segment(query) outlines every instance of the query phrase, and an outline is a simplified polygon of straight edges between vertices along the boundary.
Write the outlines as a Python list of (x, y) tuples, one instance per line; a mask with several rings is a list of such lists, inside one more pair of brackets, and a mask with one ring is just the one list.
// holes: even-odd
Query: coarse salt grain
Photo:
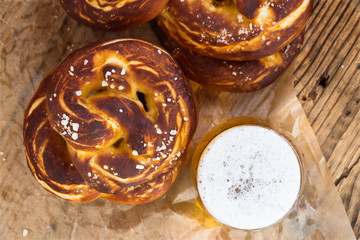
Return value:
[(74, 71), (74, 67), (72, 66), (70, 66), (70, 71), (73, 72)]
[(106, 170), (109, 168), (107, 167), (109, 166), (105, 165), (102, 167)]
[(190, 119), (187, 117), (182, 118), (185, 120), (183, 121), (188, 121)]
[(61, 125), (66, 126), (67, 126), (68, 122), (68, 120), (64, 119), (65, 120), (61, 120)]
[(144, 169), (144, 166), (142, 165), (137, 164), (136, 167), (136, 169)]
[(74, 131), (78, 131), (79, 127), (79, 124), (77, 123), (72, 123), (72, 127)]
[(127, 69), (123, 68), (120, 74), (122, 75), (122, 76), (126, 74), (126, 70)]
[(135, 150), (133, 150), (132, 153), (132, 155), (137, 156), (139, 155), (137, 151)]
[(77, 133), (73, 133), (71, 136), (73, 140), (77, 140), (78, 138), (78, 134)]
[(177, 133), (177, 131), (175, 130), (171, 130), (170, 133), (170, 135), (176, 135)]
[[(157, 124), (154, 125), (154, 126), (156, 130), (157, 134), (162, 134), (162, 132), (160, 128), (159, 128)], [(149, 142), (148, 145), (150, 146)]]
[(86, 58), (84, 61), (84, 65), (85, 65), (89, 62), (88, 61)]
[(119, 90), (123, 90), (124, 88), (121, 84), (118, 88)]
[(82, 91), (77, 91), (74, 93), (78, 96), (81, 96), (82, 95)]
[(102, 81), (102, 86), (105, 87), (103, 86), (108, 86), (108, 83), (106, 81)]
[(28, 234), (28, 230), (27, 229), (23, 229), (23, 237), (26, 237)]
[(120, 110), (118, 111), (122, 113), (123, 111), (123, 109), (118, 109)]
[(161, 54), (162, 53), (161, 50), (158, 50), (158, 53)]

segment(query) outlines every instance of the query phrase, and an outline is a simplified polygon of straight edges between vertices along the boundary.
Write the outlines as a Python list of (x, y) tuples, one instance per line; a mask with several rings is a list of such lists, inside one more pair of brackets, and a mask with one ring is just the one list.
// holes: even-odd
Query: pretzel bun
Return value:
[(60, 0), (63, 7), (70, 16), (79, 22), (89, 26), (108, 31), (114, 31), (123, 30), (146, 22), (156, 17), (166, 4), (168, 0)]
[(74, 202), (90, 201), (101, 196), (112, 201), (136, 204), (152, 201), (164, 194), (175, 179), (179, 171), (186, 161), (186, 150), (195, 130), (197, 122), (197, 109), (191, 89), (178, 66), (168, 53), (155, 45), (141, 40), (131, 39), (117, 39), (95, 43), (78, 50), (65, 59), (54, 72), (44, 79), (26, 111), (24, 127), (24, 142), (29, 166), (36, 178), (46, 189), (67, 200)]
[(223, 91), (238, 92), (248, 92), (258, 90), (267, 86), (276, 80), (276, 79), (290, 64), (298, 54), (300, 52), (303, 40), (303, 34), (300, 34), (295, 40), (279, 51), (274, 54), (256, 60), (248, 61), (230, 61), (217, 59), (198, 55), (192, 51), (182, 47), (165, 37), (163, 41), (164, 45), (178, 62), (184, 73), (187, 78), (198, 83), (210, 88)]
[(252, 0), (170, 0), (166, 6), (157, 17), (157, 22), (165, 33), (178, 44), (201, 55), (225, 60), (244, 61), (253, 60), (274, 54), (284, 48), (298, 36), (304, 29), (311, 14), (313, 0), (276, 0), (278, 1)]

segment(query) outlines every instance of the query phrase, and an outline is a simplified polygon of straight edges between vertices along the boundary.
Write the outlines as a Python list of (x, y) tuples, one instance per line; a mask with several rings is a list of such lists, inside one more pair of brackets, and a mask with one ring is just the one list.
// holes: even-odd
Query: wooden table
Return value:
[[(315, 0), (313, 15), (309, 22), (303, 50), (296, 61), (295, 80), (295, 89), (318, 139), (328, 163), (329, 168), (335, 184), (340, 194), (356, 237), (360, 238), (360, 138), (360, 113), (359, 109), (360, 89), (360, 0)], [(0, 71), (0, 84), (10, 89), (11, 83), (4, 80), (12, 77), (12, 71), (16, 71), (17, 61), (12, 55), (14, 41), (12, 39), (14, 35), (20, 38), (24, 31), (32, 31), (32, 34), (38, 34), (34, 25), (41, 27), (43, 21), (53, 21), (57, 30), (64, 26), (74, 26), (74, 21), (68, 17), (65, 18), (64, 12), (59, 10), (58, 15), (63, 16), (64, 21), (60, 21), (53, 16), (45, 18), (38, 18), (33, 15), (40, 12), (43, 17), (49, 13), (42, 13), (50, 1), (34, 1), (40, 6), (34, 6), (32, 15), (24, 15), (24, 19), (32, 23), (25, 28), (12, 26), (4, 34), (0, 35), (0, 56), (7, 56), (10, 62), (6, 67), (7, 71)], [(44, 75), (61, 60), (58, 56), (65, 55), (77, 47), (76, 43), (71, 45), (66, 49), (49, 49), (49, 56), (46, 61), (37, 59), (37, 55), (30, 61), (23, 59), (21, 63), (25, 66), (35, 66), (42, 64), (39, 68), (33, 68), (39, 72), (24, 71), (24, 76), (38, 83), (39, 79), (31, 79), (36, 75)], [(12, 4), (10, 0), (0, 0), (1, 5), (6, 11), (0, 10), (0, 32), (4, 32), (5, 26), (11, 18), (17, 20), (17, 11), (26, 11), (25, 7), (20, 4), (7, 9)], [(4, 115), (12, 115), (4, 119), (12, 119), (17, 125), (22, 126), (22, 113), (1, 112)], [(53, 37), (45, 35), (38, 37), (38, 45), (47, 44), (47, 41), (57, 41)], [(70, 27), (63, 27), (59, 32), (59, 36), (67, 41)], [(0, 97), (10, 99), (21, 91), (13, 88), (14, 92), (6, 96)], [(14, 158), (16, 154), (11, 152), (6, 156), (0, 151), (0, 158)], [(25, 106), (24, 99), (19, 98), (17, 104), (21, 107)], [(4, 61), (0, 57), (0, 70), (5, 67)]]
[(358, 239), (360, 236), (360, 110), (360, 0), (316, 0), (314, 6), (313, 14), (309, 22), (303, 49), (297, 60), (295, 74), (295, 89), (318, 139), (324, 155), (327, 160), (331, 175), (342, 199), (351, 224)]

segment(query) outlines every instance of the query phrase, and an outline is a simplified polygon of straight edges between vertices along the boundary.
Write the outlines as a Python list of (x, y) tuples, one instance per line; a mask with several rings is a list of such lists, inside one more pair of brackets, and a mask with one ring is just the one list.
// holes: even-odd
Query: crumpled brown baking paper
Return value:
[(72, 204), (49, 193), (38, 184), (26, 166), (26, 160), (22, 144), (22, 126), (24, 110), (43, 77), (73, 50), (90, 42), (108, 37), (136, 37), (146, 39), (159, 43), (148, 24), (120, 33), (105, 33), (79, 25), (67, 16), (57, 0), (2, 0), (0, 12), (1, 16), (0, 34), (1, 38), (0, 47), (1, 52), (0, 67), (0, 239), (19, 239), (25, 237), (31, 239), (355, 239), (340, 198), (329, 175), (326, 163), (314, 134), (293, 89), (293, 77), (291, 68), (274, 84), (260, 91), (246, 94), (234, 94), (209, 90), (194, 84), (194, 90), (198, 101), (200, 122), (191, 146), (192, 151), (204, 134), (215, 125), (235, 116), (248, 115), (266, 118), (291, 133), (297, 141), (298, 146), (304, 154), (306, 185), (298, 207), (291, 212), (284, 222), (262, 230), (252, 231), (229, 230), (217, 225), (200, 210), (197, 204), (197, 193), (190, 179), (190, 163), (185, 167), (167, 194), (162, 198), (146, 205), (127, 205), (114, 203), (101, 199), (86, 204)]

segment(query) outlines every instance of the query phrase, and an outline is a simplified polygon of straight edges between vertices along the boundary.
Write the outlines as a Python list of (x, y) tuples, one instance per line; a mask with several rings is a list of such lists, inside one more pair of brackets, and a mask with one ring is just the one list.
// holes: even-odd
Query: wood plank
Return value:
[(349, 126), (346, 131), (342, 136), (340, 140), (337, 144), (332, 155), (331, 155), (327, 163), (331, 166), (329, 169), (331, 174), (335, 179), (335, 184), (337, 185), (342, 184), (356, 164), (358, 164), (360, 151), (359, 145), (360, 137), (360, 124), (358, 124), (360, 120), (360, 111), (358, 111), (356, 116), (353, 121)]
[[(357, 76), (354, 75), (357, 69), (357, 63), (360, 58), (359, 51), (360, 43), (359, 45), (360, 28), (360, 24), (357, 24), (357, 28), (354, 32), (358, 33), (356, 37), (352, 33), (350, 38), (337, 41), (337, 48), (339, 51), (334, 50), (325, 57), (330, 60), (328, 62), (324, 62), (313, 76), (309, 76), (308, 78), (317, 79), (303, 88), (303, 91), (307, 92), (307, 98), (310, 100), (303, 102), (304, 110), (309, 113), (308, 117), (313, 126), (315, 133), (321, 125), (317, 121), (318, 116), (325, 104), (333, 106), (349, 82), (354, 82), (355, 85), (358, 81)], [(343, 47), (340, 47), (345, 40), (348, 44)]]
[(360, 173), (359, 161), (360, 155), (360, 103), (360, 23), (360, 1), (351, 1), (347, 0), (337, 1), (330, 1), (318, 0), (314, 6), (314, 13), (309, 23), (303, 50), (298, 59), (295, 74), (295, 89), (318, 139), (325, 157), (328, 161), (330, 172), (340, 194), (357, 238), (360, 238), (360, 222), (359, 218), (360, 200), (360, 184), (358, 180)]
[[(351, 224), (354, 230), (355, 235), (358, 239), (360, 238), (359, 234), (360, 230), (360, 204), (359, 200), (360, 192), (360, 163), (359, 165), (360, 157), (360, 152), (359, 148), (352, 161), (356, 163), (351, 166), (351, 169), (345, 179), (339, 183), (337, 187), (344, 204)], [(360, 138), (359, 134), (357, 137)], [(357, 159), (354, 158), (357, 156)]]
[(341, 137), (328, 161), (330, 172), (334, 179), (348, 215), (355, 233), (359, 238), (360, 226), (360, 217), (359, 213), (360, 207), (360, 203), (359, 199), (360, 193), (360, 183), (359, 179), (360, 173), (360, 122), (360, 111), (357, 111), (356, 115), (353, 120), (349, 125), (345, 133)]
[[(317, 65), (313, 62), (316, 58), (329, 32), (336, 22), (335, 20), (339, 18), (339, 14), (337, 12), (344, 11), (346, 5), (342, 4), (345, 1), (324, 1), (322, 0), (323, 4), (319, 4), (320, 12), (311, 16), (316, 19), (310, 26), (309, 24), (306, 34), (306, 38), (310, 39), (308, 40), (305, 39), (305, 44), (299, 57), (301, 61), (299, 65), (295, 71), (295, 75), (299, 80), (295, 82), (295, 86), (302, 89), (308, 82), (308, 79), (304, 81), (304, 74), (307, 72), (313, 72)], [(332, 24), (328, 23), (333, 19)], [(336, 8), (338, 11), (336, 12)]]
[[(360, 33), (360, 27), (359, 22), (360, 10), (355, 17), (343, 20), (349, 20), (348, 24), (344, 25), (347, 21), (338, 26), (337, 30), (344, 29), (343, 31), (332, 31), (326, 34), (324, 33), (319, 33), (322, 37), (319, 38), (315, 44), (313, 49), (307, 56), (307, 57), (302, 64), (308, 67), (304, 73), (299, 72), (295, 72), (295, 74), (299, 80), (295, 90), (298, 92), (300, 99), (306, 98), (308, 101), (303, 102), (304, 110), (308, 113), (323, 92), (325, 86), (328, 86), (333, 79), (332, 77), (342, 65), (342, 61), (350, 49), (353, 49), (353, 45), (357, 43), (357, 39)], [(315, 116), (309, 116), (309, 121), (313, 123)], [(346, 11), (348, 16), (352, 15), (353, 10)], [(326, 31), (330, 31), (331, 27), (325, 29), (329, 29)], [(326, 25), (331, 25), (331, 23), (326, 23)], [(347, 44), (343, 45), (345, 41)]]

